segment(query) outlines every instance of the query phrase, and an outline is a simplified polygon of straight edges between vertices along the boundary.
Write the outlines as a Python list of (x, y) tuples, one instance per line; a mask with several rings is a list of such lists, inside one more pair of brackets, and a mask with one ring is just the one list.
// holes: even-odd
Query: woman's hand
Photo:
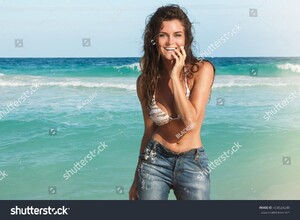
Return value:
[(175, 63), (173, 67), (172, 71), (170, 75), (171, 78), (178, 77), (179, 80), (180, 74), (185, 64), (186, 54), (185, 49), (184, 51), (184, 46), (180, 46), (177, 44), (178, 47), (174, 51), (172, 55), (174, 57), (175, 61)]
[(130, 189), (129, 194), (129, 200), (136, 200), (140, 199), (138, 197), (138, 186), (136, 181), (134, 181)]

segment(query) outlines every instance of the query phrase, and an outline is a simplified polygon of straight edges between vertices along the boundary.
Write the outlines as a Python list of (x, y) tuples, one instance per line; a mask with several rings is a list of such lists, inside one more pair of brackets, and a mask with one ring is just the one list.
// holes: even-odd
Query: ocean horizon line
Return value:
[[(104, 57), (0, 57), (0, 59), (100, 59), (98, 58), (105, 59), (113, 59), (120, 58), (118, 59), (127, 58), (135, 58), (137, 59), (142, 57), (128, 56), (129, 57), (119, 56), (112, 57), (108, 56), (106, 57), (102, 56)], [(300, 56), (218, 56), (214, 57), (205, 57), (205, 59), (225, 58), (300, 58)]]

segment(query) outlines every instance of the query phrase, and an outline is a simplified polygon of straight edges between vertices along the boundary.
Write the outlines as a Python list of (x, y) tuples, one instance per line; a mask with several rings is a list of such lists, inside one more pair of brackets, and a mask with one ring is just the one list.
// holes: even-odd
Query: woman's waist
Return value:
[(203, 148), (202, 142), (200, 138), (200, 135), (195, 137), (190, 137), (192, 136), (188, 135), (177, 140), (171, 139), (169, 140), (160, 135), (158, 134), (160, 133), (154, 133), (151, 139), (151, 140), (160, 144), (165, 148), (165, 150), (175, 154), (180, 154), (188, 152), (192, 150)]

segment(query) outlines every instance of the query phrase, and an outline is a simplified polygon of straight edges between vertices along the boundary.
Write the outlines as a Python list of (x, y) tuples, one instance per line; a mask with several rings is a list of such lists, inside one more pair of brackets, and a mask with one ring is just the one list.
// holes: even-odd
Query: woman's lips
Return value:
[(164, 49), (168, 51), (173, 51), (178, 48), (176, 47), (165, 47)]

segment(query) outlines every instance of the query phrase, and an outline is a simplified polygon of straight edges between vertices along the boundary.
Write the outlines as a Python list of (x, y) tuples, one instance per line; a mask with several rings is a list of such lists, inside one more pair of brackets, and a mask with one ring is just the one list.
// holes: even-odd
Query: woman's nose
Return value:
[(168, 39), (167, 43), (169, 44), (167, 45), (171, 45), (174, 44), (174, 37), (173, 36), (169, 36)]

